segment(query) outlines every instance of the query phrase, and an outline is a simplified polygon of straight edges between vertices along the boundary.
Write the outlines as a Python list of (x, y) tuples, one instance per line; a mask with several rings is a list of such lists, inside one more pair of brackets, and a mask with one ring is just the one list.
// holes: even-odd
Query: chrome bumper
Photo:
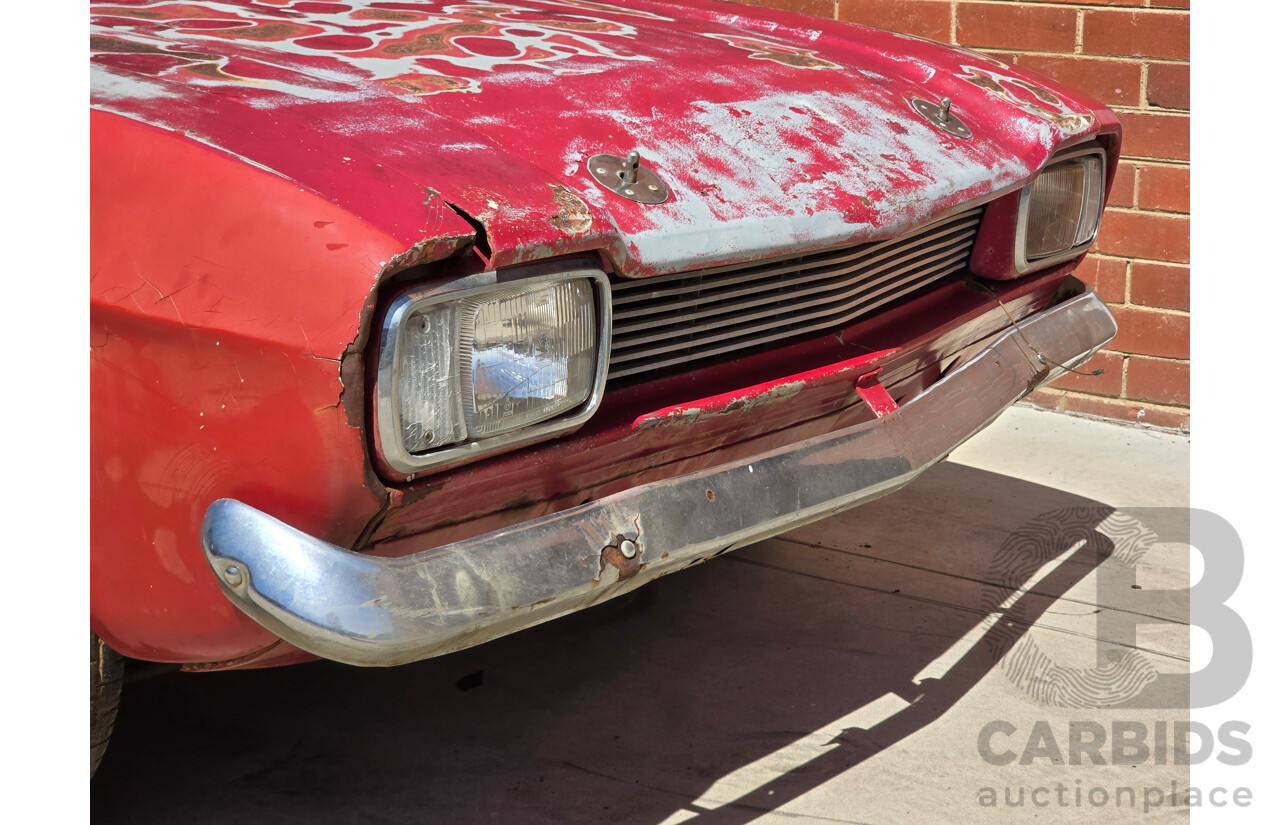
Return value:
[(1095, 293), (1087, 291), (1025, 321), (894, 412), (856, 426), (694, 474), (642, 485), (591, 503), (471, 539), (397, 559), (364, 556), (318, 540), (236, 500), (222, 499), (209, 506), (201, 532), (206, 555), (226, 595), (241, 610), (283, 639), (318, 656), (355, 665), (396, 665), (465, 648), (608, 599), (661, 575), (829, 515), (901, 487), (995, 419), (1005, 409), (1036, 387), (1091, 356), (1117, 332), (1113, 317)]

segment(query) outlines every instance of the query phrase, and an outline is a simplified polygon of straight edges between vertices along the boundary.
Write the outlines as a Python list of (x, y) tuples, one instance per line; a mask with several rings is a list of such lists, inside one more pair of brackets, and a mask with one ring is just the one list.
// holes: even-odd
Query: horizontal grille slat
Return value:
[[(881, 264), (864, 273), (842, 273), (838, 277), (795, 288), (791, 284), (781, 296), (779, 290), (771, 290), (762, 297), (757, 295), (734, 301), (720, 301), (718, 295), (697, 307), (697, 316), (700, 320), (731, 313), (742, 314), (755, 307), (773, 305), (769, 313), (773, 315), (780, 297), (789, 299), (788, 310), (799, 310), (824, 302), (832, 302), (854, 298), (863, 290), (871, 289), (887, 281), (891, 282), (920, 266), (926, 266), (958, 253), (967, 254), (967, 244), (953, 242), (919, 247), (903, 259), (895, 259)], [(627, 326), (628, 332), (634, 332), (664, 325), (670, 322), (665, 316), (651, 317), (641, 316)], [(653, 336), (637, 336), (628, 338), (627, 345), (649, 341)], [(698, 324), (689, 331), (695, 332), (718, 324)], [(676, 310), (690, 306), (689, 302), (682, 302)]]
[(613, 291), (613, 331), (609, 379), (623, 378), (828, 329), (836, 329), (891, 302), (965, 269), (977, 233), (982, 207), (976, 208), (895, 239), (782, 260), (706, 270), (614, 284)]
[(692, 291), (729, 286), (740, 283), (757, 284), (772, 275), (783, 275), (811, 269), (836, 267), (842, 265), (852, 269), (868, 259), (876, 261), (896, 252), (905, 252), (918, 245), (925, 244), (953, 231), (961, 231), (975, 227), (980, 217), (980, 209), (955, 216), (909, 235), (854, 247), (852, 251), (840, 250), (768, 263), (741, 265), (732, 269), (720, 268), (617, 283), (613, 288), (613, 303), (615, 310), (630, 304), (664, 299)]
[[(798, 328), (792, 323), (787, 324), (785, 329), (772, 334), (756, 334), (760, 326), (747, 324), (745, 329), (737, 329), (715, 336), (709, 336), (698, 341), (698, 357), (709, 357), (731, 351), (783, 339), (804, 331), (840, 326), (859, 316), (895, 299), (902, 294), (902, 290), (893, 290), (887, 297), (879, 296), (881, 300), (864, 302), (849, 308), (842, 313), (840, 309), (827, 313), (815, 313), (796, 320), (806, 325)], [(665, 345), (627, 352), (611, 357), (610, 377), (618, 377), (691, 360), (690, 356), (683, 354), (658, 364), (648, 364), (637, 369), (630, 362), (640, 359), (688, 349), (688, 341), (676, 341)], [(913, 279), (907, 286), (914, 289), (963, 269), (965, 263), (963, 258), (948, 269), (934, 273), (929, 277)], [(728, 339), (736, 339), (726, 346), (710, 347)]]

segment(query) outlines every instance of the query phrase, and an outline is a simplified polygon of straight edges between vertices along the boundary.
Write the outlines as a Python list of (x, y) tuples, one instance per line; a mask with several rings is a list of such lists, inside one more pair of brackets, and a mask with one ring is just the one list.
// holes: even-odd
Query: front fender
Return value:
[(377, 510), (384, 492), (368, 470), (358, 394), (344, 398), (342, 362), (349, 352), (358, 357), (357, 337), (379, 281), (393, 268), (456, 250), (473, 230), (443, 205), (433, 234), (410, 240), (390, 237), (291, 180), (170, 131), (102, 112), (92, 113), (91, 358), (91, 627), (119, 653), (152, 661), (224, 661), (276, 642), (274, 637), (230, 606), (208, 574), (200, 544), (200, 521), (209, 504), (220, 497), (240, 496), (294, 519), (334, 542), (351, 545)]

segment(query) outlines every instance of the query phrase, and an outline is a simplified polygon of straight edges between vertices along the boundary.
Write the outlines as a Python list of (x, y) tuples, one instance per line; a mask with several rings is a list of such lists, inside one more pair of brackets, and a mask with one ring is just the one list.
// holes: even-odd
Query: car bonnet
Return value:
[[(636, 2), (620, 8), (582, 0), (521, 0), (517, 3), (382, 2), (365, 4), (260, 0), (240, 3), (125, 2), (92, 7), (92, 105), (198, 141), (312, 190), (411, 247), (441, 233), (441, 200), (483, 230), (493, 267), (601, 248), (621, 275), (636, 277), (746, 261), (892, 236), (1022, 185), (1062, 143), (1094, 135), (1108, 112), (1086, 98), (1065, 95), (993, 58), (890, 32), (721, 3), (674, 6)], [(597, 153), (624, 155), (633, 149), (670, 190), (665, 203), (640, 205), (593, 181), (585, 161)], [(972, 136), (958, 136), (928, 121), (912, 104), (945, 99)]]

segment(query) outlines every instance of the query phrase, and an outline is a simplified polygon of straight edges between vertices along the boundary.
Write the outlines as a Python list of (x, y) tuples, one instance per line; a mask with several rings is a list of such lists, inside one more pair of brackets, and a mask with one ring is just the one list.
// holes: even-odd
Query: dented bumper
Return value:
[(865, 423), (705, 471), (638, 486), (600, 500), (470, 539), (395, 559), (363, 555), (317, 540), (241, 502), (225, 498), (211, 505), (202, 524), (205, 553), (227, 597), (252, 618), (293, 645), (322, 657), (357, 665), (396, 665), (465, 648), (608, 599), (661, 575), (859, 504), (901, 487), (987, 425), (1017, 399), (1089, 357), (1116, 334), (1115, 321), (1100, 299), (1090, 290), (1022, 322), (906, 404)]

